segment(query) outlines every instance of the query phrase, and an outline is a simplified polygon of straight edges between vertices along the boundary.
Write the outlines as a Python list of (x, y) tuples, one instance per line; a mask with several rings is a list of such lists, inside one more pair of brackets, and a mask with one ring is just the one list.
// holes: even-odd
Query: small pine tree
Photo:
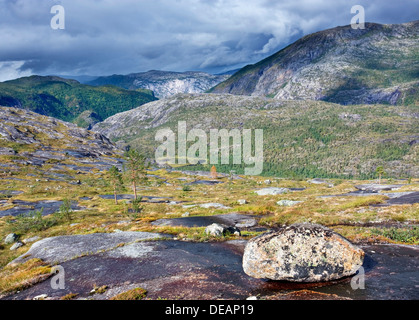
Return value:
[(108, 172), (110, 177), (110, 181), (112, 185), (114, 192), (114, 196), (115, 204), (118, 204), (117, 199), (117, 192), (122, 189), (123, 189), (123, 183), (122, 174), (120, 173), (118, 168), (114, 166), (112, 166), (109, 170)]
[(144, 181), (147, 179), (146, 174), (146, 170), (148, 169), (148, 165), (146, 161), (146, 158), (137, 151), (131, 148), (125, 155), (127, 162), (128, 176), (132, 184), (134, 195), (134, 199), (136, 200), (138, 199), (137, 192), (136, 187), (137, 189), (137, 185), (140, 181)]

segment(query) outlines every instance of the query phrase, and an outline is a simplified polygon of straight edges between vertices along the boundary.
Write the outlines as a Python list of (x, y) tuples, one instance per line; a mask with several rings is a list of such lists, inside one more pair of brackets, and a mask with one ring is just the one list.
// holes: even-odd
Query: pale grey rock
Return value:
[(153, 240), (171, 237), (160, 233), (137, 232), (121, 232), (117, 233), (100, 233), (84, 235), (75, 235), (46, 238), (34, 243), (26, 254), (19, 257), (11, 262), (11, 264), (22, 263), (30, 259), (37, 258), (41, 259), (47, 263), (60, 263), (77, 258), (83, 255), (95, 254), (101, 252), (113, 249), (122, 244), (128, 244), (145, 240)]
[(247, 200), (243, 199), (239, 199), (237, 202), (238, 204), (243, 205), (248, 203)]
[(225, 225), (216, 223), (215, 223), (206, 227), (205, 232), (207, 234), (216, 237), (220, 237), (227, 234), (227, 233), (237, 235), (235, 236), (240, 236), (241, 234), (240, 230), (236, 227), (229, 227)]
[(5, 244), (10, 244), (14, 243), (18, 241), (19, 237), (18, 235), (14, 233), (11, 233), (7, 235), (4, 241)]
[(281, 228), (279, 231), (267, 233), (250, 240), (246, 246), (243, 257), (243, 268), (245, 273), (250, 276), (256, 278), (296, 282), (317, 282), (334, 280), (355, 274), (363, 263), (364, 251), (351, 243), (342, 236), (323, 226), (314, 224), (295, 224), (290, 226)]
[(215, 223), (211, 225), (207, 227), (206, 226), (205, 233), (210, 235), (212, 236), (219, 237), (220, 237), (223, 235), (225, 228), (223, 225), (217, 224)]
[(270, 195), (275, 195), (284, 194), (289, 192), (291, 191), (287, 188), (280, 188), (273, 187), (269, 188), (265, 188), (254, 191), (259, 195), (261, 196)]
[(18, 249), (24, 245), (22, 242), (18, 241), (19, 242), (14, 243), (10, 249), (12, 251), (14, 251)]
[(280, 206), (294, 206), (300, 203), (302, 203), (302, 201), (298, 201), (286, 200), (281, 200), (276, 203)]
[(366, 184), (362, 185), (356, 185), (355, 188), (362, 191), (370, 192), (374, 193), (382, 191), (387, 191), (396, 190), (400, 189), (403, 185), (397, 184), (390, 185), (382, 184)]
[(35, 237), (28, 238), (23, 240), (22, 242), (25, 244), (32, 243), (37, 241), (41, 239), (41, 237), (37, 236), (33, 236)]
[(202, 208), (206, 208), (209, 209), (207, 208), (223, 209), (227, 209), (231, 208), (223, 205), (224, 204), (216, 203), (204, 203), (206, 204), (202, 204), (198, 205)]

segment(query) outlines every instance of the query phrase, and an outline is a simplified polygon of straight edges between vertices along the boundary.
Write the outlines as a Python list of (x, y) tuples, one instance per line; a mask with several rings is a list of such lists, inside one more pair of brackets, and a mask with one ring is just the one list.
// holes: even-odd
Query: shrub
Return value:
[(41, 210), (33, 211), (18, 215), (15, 219), (10, 220), (7, 222), (11, 231), (19, 234), (23, 234), (29, 231), (43, 231), (56, 224), (58, 222), (52, 218), (47, 218), (43, 217), (43, 207)]
[(59, 211), (55, 212), (54, 215), (57, 219), (62, 220), (66, 220), (70, 223), (72, 220), (72, 215), (73, 211), (71, 207), (72, 203), (69, 199), (64, 199), (62, 204), (59, 209)]

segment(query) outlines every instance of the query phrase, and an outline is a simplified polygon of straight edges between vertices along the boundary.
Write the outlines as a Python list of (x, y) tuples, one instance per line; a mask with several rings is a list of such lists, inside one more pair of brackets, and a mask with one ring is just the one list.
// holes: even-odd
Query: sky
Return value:
[[(365, 10), (365, 21), (389, 24), (419, 20), (419, 0), (240, 0), (30, 0), (0, 0), (0, 82), (30, 75), (88, 75), (97, 76), (117, 74), (126, 74), (151, 70), (180, 71), (203, 71), (211, 73), (220, 73), (254, 63), (276, 52), (305, 35), (326, 29), (350, 24), (354, 14), (350, 12), (353, 5), (362, 5)], [(56, 10), (51, 14), (51, 8), (59, 4), (64, 10), (64, 20), (55, 20)], [(51, 28), (51, 20), (60, 23), (64, 22), (64, 29)]]

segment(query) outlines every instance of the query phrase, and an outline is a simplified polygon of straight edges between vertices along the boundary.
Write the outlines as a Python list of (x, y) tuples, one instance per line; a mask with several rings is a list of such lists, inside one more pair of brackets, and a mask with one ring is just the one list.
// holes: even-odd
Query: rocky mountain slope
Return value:
[[(208, 133), (210, 128), (223, 129), (264, 129), (264, 175), (273, 175), (297, 177), (376, 177), (375, 171), (378, 166), (383, 166), (385, 171), (391, 176), (404, 177), (414, 177), (419, 175), (418, 150), (419, 137), (417, 131), (419, 115), (416, 108), (407, 106), (401, 107), (378, 105), (360, 105), (346, 106), (320, 101), (290, 101), (260, 97), (238, 96), (226, 94), (180, 94), (172, 97), (149, 103), (132, 110), (115, 115), (94, 126), (92, 130), (102, 133), (121, 145), (128, 144), (154, 158), (155, 148), (160, 144), (155, 141), (156, 132), (162, 128), (169, 128), (176, 133), (178, 121), (186, 121), (188, 130), (195, 128), (203, 129)], [(242, 166), (217, 166), (217, 170), (227, 172), (232, 169), (242, 172)], [(209, 170), (208, 166), (197, 169)]]
[(120, 88), (108, 86), (106, 87), (95, 87), (81, 84), (75, 80), (71, 80), (49, 76), (45, 77), (39, 76), (31, 76), (0, 83), (0, 105), (11, 107), (25, 108), (34, 112), (68, 121), (74, 121), (82, 112), (87, 111), (94, 112), (99, 120), (102, 120), (117, 113), (135, 108), (145, 103), (156, 100), (151, 91), (145, 90), (140, 91), (126, 90)]
[(350, 26), (338, 27), (308, 35), (304, 37), (275, 54), (253, 65), (248, 65), (228, 79), (211, 90), (214, 93), (229, 93), (239, 95), (246, 95), (270, 97), (280, 99), (304, 99), (321, 100), (343, 104), (370, 104), (379, 103), (397, 105), (413, 105), (419, 103), (419, 21), (396, 25), (384, 25), (367, 22), (365, 30), (360, 29), (354, 30)]
[(0, 146), (1, 170), (15, 171), (28, 165), (39, 167), (50, 164), (54, 170), (62, 170), (70, 167), (76, 170), (85, 171), (84, 166), (88, 164), (98, 168), (106, 168), (117, 164), (122, 154), (109, 139), (102, 135), (80, 128), (73, 124), (25, 110), (11, 107), (0, 107)]
[(156, 96), (160, 98), (168, 97), (178, 93), (201, 93), (206, 91), (221, 82), (229, 78), (230, 74), (214, 75), (202, 72), (177, 72), (157, 71), (154, 70), (142, 73), (135, 73), (127, 75), (114, 75), (106, 77), (101, 77), (87, 83), (91, 85), (113, 85), (127, 89), (134, 89), (144, 88), (153, 91)]

